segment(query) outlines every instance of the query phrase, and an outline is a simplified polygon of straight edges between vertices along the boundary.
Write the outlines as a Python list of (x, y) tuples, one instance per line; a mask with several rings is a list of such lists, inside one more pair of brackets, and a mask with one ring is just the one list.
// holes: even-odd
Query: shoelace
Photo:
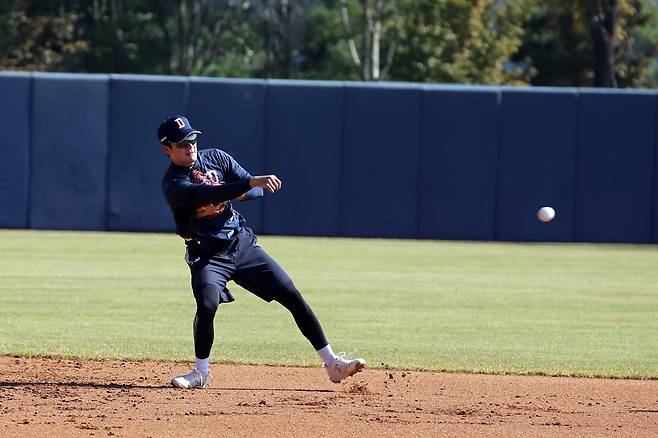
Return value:
[[(340, 357), (345, 360), (347, 361), (351, 361), (353, 359), (347, 359), (346, 356), (350, 356), (355, 355), (358, 351), (358, 349), (350, 352), (341, 352), (334, 354), (337, 356), (335, 357)], [(323, 365), (322, 363), (323, 368), (327, 368), (327, 365), (323, 363)]]

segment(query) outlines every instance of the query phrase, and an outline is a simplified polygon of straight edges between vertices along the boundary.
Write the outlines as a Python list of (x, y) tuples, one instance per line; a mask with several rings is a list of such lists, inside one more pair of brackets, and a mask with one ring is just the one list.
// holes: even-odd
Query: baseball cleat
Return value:
[(365, 367), (365, 360), (361, 358), (350, 360), (344, 358), (340, 356), (336, 356), (332, 362), (325, 366), (330, 380), (334, 383), (339, 383), (344, 379), (351, 376), (360, 371)]
[(187, 389), (201, 389), (205, 387), (209, 378), (210, 378), (210, 374), (205, 374), (201, 372), (194, 368), (189, 374), (180, 376), (173, 378), (171, 382), (173, 386), (180, 388)]

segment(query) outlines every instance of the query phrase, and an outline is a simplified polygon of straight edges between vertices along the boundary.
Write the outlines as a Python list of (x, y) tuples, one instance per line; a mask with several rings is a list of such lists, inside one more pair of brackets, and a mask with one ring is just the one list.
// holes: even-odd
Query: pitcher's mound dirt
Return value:
[(502, 376), (366, 370), (338, 385), (329, 382), (323, 369), (259, 366), (213, 365), (211, 386), (204, 390), (183, 390), (170, 387), (171, 376), (190, 370), (187, 364), (150, 362), (50, 360), (0, 357), (0, 437), (25, 436), (110, 436), (143, 437), (183, 436), (195, 437), (226, 436), (274, 437), (345, 436), (391, 437), (408, 436), (543, 436), (600, 436), (655, 437), (658, 430), (658, 381)]

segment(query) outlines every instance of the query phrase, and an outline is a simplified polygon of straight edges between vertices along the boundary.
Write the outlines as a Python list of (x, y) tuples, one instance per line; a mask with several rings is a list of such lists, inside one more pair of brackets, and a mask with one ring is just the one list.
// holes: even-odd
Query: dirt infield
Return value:
[(339, 385), (330, 383), (322, 369), (256, 366), (214, 365), (210, 388), (195, 391), (175, 389), (169, 385), (171, 376), (189, 368), (186, 364), (146, 362), (53, 360), (0, 357), (0, 436), (123, 436), (127, 437), (200, 436), (461, 436), (656, 436), (658, 429), (658, 381), (503, 376), (367, 370)]

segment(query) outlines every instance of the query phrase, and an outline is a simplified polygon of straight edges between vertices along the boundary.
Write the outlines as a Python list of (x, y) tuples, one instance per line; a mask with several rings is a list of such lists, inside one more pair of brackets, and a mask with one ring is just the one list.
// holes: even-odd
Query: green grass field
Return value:
[[(355, 351), (366, 358), (370, 367), (499, 373), (658, 378), (658, 250), (656, 246), (492, 243), (351, 239), (260, 237), (260, 244), (285, 267), (318, 315), (335, 350)], [(0, 355), (93, 358), (191, 360), (193, 356), (191, 330), (194, 308), (182, 240), (171, 234), (11, 231), (0, 231)], [(317, 355), (297, 330), (289, 313), (276, 303), (267, 304), (231, 283), (236, 302), (221, 306), (216, 319), (215, 361), (291, 365), (319, 365)]]

